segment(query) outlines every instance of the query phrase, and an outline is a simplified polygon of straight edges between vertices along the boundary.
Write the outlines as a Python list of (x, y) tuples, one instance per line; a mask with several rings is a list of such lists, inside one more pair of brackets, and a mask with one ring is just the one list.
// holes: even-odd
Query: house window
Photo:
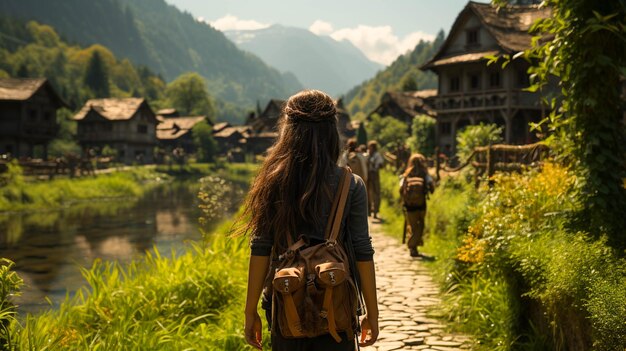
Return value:
[(479, 36), (478, 29), (472, 29), (467, 31), (467, 45), (475, 45), (479, 43)]
[(104, 123), (103, 122), (101, 130), (102, 128), (102, 130), (107, 132), (111, 132), (113, 130), (112, 126), (113, 127), (111, 123)]
[(474, 73), (476, 74), (471, 74), (469, 78), (470, 78), (470, 89), (474, 90), (480, 88), (480, 74), (478, 73)]
[(450, 78), (450, 91), (453, 92), (458, 92), (460, 89), (460, 78), (457, 76), (455, 76)]
[(492, 72), (490, 75), (490, 87), (495, 88), (497, 88), (501, 86), (500, 76), (500, 72)]
[(148, 133), (148, 129), (147, 125), (138, 125), (137, 128), (137, 132), (141, 134), (146, 134)]
[(28, 118), (29, 116), (29, 121), (36, 121), (37, 119), (37, 114), (38, 116), (37, 110), (31, 109), (29, 111)]
[(518, 80), (517, 78), (518, 87), (525, 88), (529, 87), (530, 85), (530, 81), (528, 73), (523, 69), (519, 69), (518, 72)]
[(43, 118), (45, 122), (50, 122), (52, 119), (52, 113), (48, 111), (46, 113), (45, 111)]
[(451, 134), (451, 123), (449, 122), (442, 122), (440, 125), (440, 134), (442, 135), (446, 135), (446, 136)]

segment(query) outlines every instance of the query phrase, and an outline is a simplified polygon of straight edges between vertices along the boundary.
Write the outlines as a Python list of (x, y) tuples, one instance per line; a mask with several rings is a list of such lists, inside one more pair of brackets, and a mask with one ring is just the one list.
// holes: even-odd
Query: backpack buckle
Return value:
[(279, 261), (282, 261), (286, 259), (292, 259), (295, 255), (295, 251), (293, 250), (287, 250), (287, 251), (278, 257)]
[(337, 241), (335, 240), (327, 240), (325, 244), (328, 248), (332, 249), (337, 245)]

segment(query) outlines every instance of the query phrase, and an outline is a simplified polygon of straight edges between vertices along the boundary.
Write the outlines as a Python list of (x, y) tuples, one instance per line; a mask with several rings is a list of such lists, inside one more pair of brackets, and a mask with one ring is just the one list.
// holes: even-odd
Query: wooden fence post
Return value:
[(439, 147), (435, 147), (435, 161), (436, 177), (436, 181), (439, 182), (440, 180), (440, 162)]
[(488, 183), (489, 187), (492, 187), (494, 183), (491, 179), (495, 172), (495, 168), (494, 151), (492, 148), (492, 145), (489, 145), (487, 149), (487, 161), (486, 170)]

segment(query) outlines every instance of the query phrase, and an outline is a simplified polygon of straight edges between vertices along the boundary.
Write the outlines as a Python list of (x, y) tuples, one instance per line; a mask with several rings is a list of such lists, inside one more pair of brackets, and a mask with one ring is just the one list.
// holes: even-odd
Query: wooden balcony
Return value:
[(536, 93), (532, 93), (519, 90), (512, 91), (502, 90), (488, 90), (488, 91), (452, 93), (452, 94), (439, 95), (433, 99), (436, 110), (441, 113), (474, 112), (509, 108), (516, 109), (533, 109), (540, 108), (540, 96)]

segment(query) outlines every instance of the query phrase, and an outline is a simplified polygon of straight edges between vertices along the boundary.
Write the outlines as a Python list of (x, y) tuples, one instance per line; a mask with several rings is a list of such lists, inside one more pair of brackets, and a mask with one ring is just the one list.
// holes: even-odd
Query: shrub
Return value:
[(502, 142), (502, 136), (503, 128), (493, 124), (485, 124), (481, 123), (478, 125), (471, 125), (464, 128), (457, 134), (457, 156), (464, 162), (472, 153), (475, 147), (481, 146), (485, 146)]
[(404, 123), (390, 116), (382, 117), (374, 113), (371, 117), (369, 122), (366, 127), (367, 135), (370, 136), (370, 140), (373, 140), (371, 136), (375, 136), (381, 148), (387, 148), (392, 147), (400, 143), (404, 143), (408, 137), (408, 126)]
[(435, 150), (435, 146), (436, 122), (435, 118), (425, 115), (419, 115), (414, 118), (412, 124), (412, 134), (408, 141), (411, 148), (414, 152), (420, 153), (426, 156), (430, 156), (434, 154)]

